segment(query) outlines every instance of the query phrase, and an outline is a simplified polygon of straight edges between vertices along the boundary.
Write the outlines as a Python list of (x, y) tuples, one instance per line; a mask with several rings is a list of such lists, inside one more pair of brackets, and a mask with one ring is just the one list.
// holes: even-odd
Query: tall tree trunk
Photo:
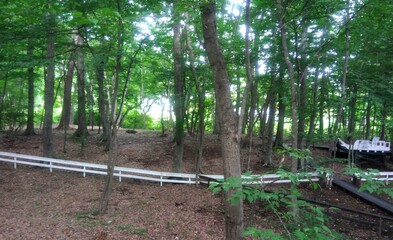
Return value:
[(385, 140), (386, 134), (386, 128), (387, 112), (387, 104), (385, 100), (382, 104), (381, 115), (381, 121), (380, 138), (381, 140)]
[[(325, 77), (326, 71), (323, 71), (320, 84), (320, 93), (318, 97), (319, 124), (318, 128), (318, 135), (322, 140), (324, 133), (324, 119), (325, 103), (327, 100), (326, 94), (328, 93), (327, 88), (327, 80), (329, 79), (325, 79)], [(329, 129), (329, 124), (328, 127)]]
[(338, 134), (339, 123), (342, 121), (343, 110), (343, 108), (346, 98), (345, 90), (346, 88), (346, 81), (347, 73), (349, 58), (349, 49), (350, 45), (349, 30), (349, 6), (349, 0), (347, 0), (346, 14), (345, 35), (345, 55), (343, 68), (341, 84), (341, 94), (339, 106), (337, 113), (336, 121), (335, 121), (332, 135), (335, 136)]
[(370, 135), (371, 121), (371, 105), (372, 107), (371, 101), (369, 95), (367, 101), (366, 114), (365, 118), (366, 124), (365, 135), (365, 139), (370, 139)]
[[(4, 103), (5, 97), (7, 90), (8, 77), (9, 75), (8, 68), (7, 70), (4, 78), (4, 82), (0, 96), (0, 116), (4, 116), (3, 115), (3, 112), (5, 109)], [(3, 130), (5, 126), (4, 127), (5, 123), (2, 117), (0, 117), (0, 130)]]
[[(279, 91), (278, 96), (278, 119), (276, 135), (275, 142), (274, 144), (277, 146), (283, 146), (283, 144), (284, 138), (283, 140), (284, 134), (284, 124), (286, 107), (285, 98), (285, 92), (283, 91)], [(281, 86), (283, 86), (283, 79), (280, 79), (281, 84), (280, 82), (279, 84)]]
[[(292, 123), (292, 147), (296, 150), (298, 147), (298, 120), (297, 87), (295, 84), (294, 69), (293, 65), (290, 59), (288, 46), (287, 43), (287, 39), (286, 26), (284, 22), (284, 13), (283, 5), (281, 0), (276, 0), (277, 8), (277, 14), (279, 26), (281, 33), (281, 41), (285, 62), (288, 68), (288, 76), (290, 81), (291, 91), (291, 101)], [(297, 159), (293, 159), (291, 168), (292, 172), (296, 172), (298, 167)]]
[[(266, 95), (265, 101), (261, 103), (261, 110), (259, 118), (260, 122), (260, 132), (259, 134), (261, 139), (263, 144), (266, 138), (266, 127), (267, 119), (268, 105), (270, 101), (271, 95), (270, 97), (269, 91)], [(263, 96), (262, 99), (263, 101)]]
[(267, 125), (267, 130), (266, 134), (267, 136), (266, 153), (265, 160), (265, 164), (270, 165), (272, 165), (273, 161), (273, 147), (274, 141), (273, 136), (274, 132), (276, 105), (276, 91), (274, 85), (276, 83), (273, 83), (273, 90), (272, 88), (273, 93), (269, 104), (269, 115)]
[[(27, 135), (35, 135), (34, 124), (34, 110), (35, 98), (34, 94), (35, 90), (34, 85), (34, 66), (29, 66), (27, 71), (28, 83), (28, 107), (27, 124), (26, 129), (24, 134)], [(27, 53), (28, 57), (31, 61), (32, 64), (33, 54), (33, 49), (32, 40), (28, 39)]]
[(62, 112), (59, 125), (58, 125), (57, 129), (69, 129), (71, 109), (71, 102), (72, 88), (73, 76), (75, 67), (74, 54), (73, 55), (72, 53), (67, 66), (67, 71), (64, 83), (63, 100)]
[(96, 125), (95, 121), (94, 106), (94, 98), (93, 93), (94, 91), (93, 86), (94, 84), (91, 80), (90, 83), (87, 89), (88, 101), (89, 117), (89, 121), (91, 126), (91, 130), (93, 130), (95, 125)]
[[(273, 147), (274, 139), (273, 141), (274, 125), (275, 120), (276, 102), (276, 85), (278, 81), (277, 78), (277, 69), (275, 60), (275, 57), (272, 57), (272, 65), (270, 73), (270, 84), (266, 99), (266, 103), (265, 112), (263, 118), (267, 118), (266, 127), (263, 131), (263, 135), (261, 137), (263, 142), (262, 147), (262, 159), (265, 165), (272, 165), (272, 157)], [(272, 48), (272, 56), (276, 56), (277, 54), (276, 48)], [(278, 76), (281, 78), (283, 75)], [(275, 34), (273, 32), (273, 37)]]
[[(255, 115), (257, 106), (258, 98), (258, 82), (256, 78), (257, 77), (253, 77), (252, 83), (250, 87), (250, 99), (250, 106), (248, 116), (249, 114), (249, 125), (248, 129), (247, 138), (248, 138), (250, 143), (250, 148), (252, 144), (252, 138), (255, 119)], [(258, 44), (255, 44), (254, 47), (255, 58), (253, 59), (254, 71), (254, 76), (258, 76), (259, 67), (257, 54), (259, 48)], [(255, 36), (255, 39), (259, 39), (259, 32), (257, 32)]]
[(53, 137), (52, 130), (53, 116), (54, 94), (55, 68), (55, 26), (56, 22), (54, 13), (53, 9), (53, 0), (47, 0), (48, 13), (47, 14), (48, 23), (47, 42), (47, 56), (49, 64), (47, 70), (47, 75), (45, 79), (44, 96), (44, 111), (45, 109), (43, 128), (43, 135), (42, 139), (43, 145), (43, 157), (53, 157)]
[(174, 110), (176, 121), (175, 125), (174, 138), (175, 147), (174, 151), (173, 162), (173, 172), (182, 172), (182, 166), (184, 150), (184, 104), (185, 100), (184, 91), (184, 81), (182, 65), (182, 58), (181, 35), (181, 22), (179, 9), (179, 5), (178, 1), (174, 1), (173, 32), (174, 32), (173, 41), (173, 48), (174, 70)]
[[(105, 87), (104, 88), (105, 82), (105, 60), (101, 59), (96, 67), (97, 76), (98, 90), (98, 102), (100, 119), (100, 123), (102, 127), (102, 133), (100, 137), (101, 141), (105, 142), (109, 142), (110, 136), (110, 126), (108, 117), (109, 115), (107, 106), (108, 106)], [(109, 144), (108, 147), (109, 149)]]
[[(83, 39), (79, 31), (76, 33), (77, 57), (77, 64), (76, 62), (77, 69), (78, 103), (78, 127), (76, 131), (75, 131), (73, 136), (85, 138), (88, 134), (87, 126), (86, 121), (86, 109), (85, 84), (86, 80), (85, 79), (86, 77), (84, 59), (84, 55), (82, 47), (83, 45)], [(81, 140), (84, 141), (83, 139)]]
[(189, 26), (188, 28), (189, 16), (186, 12), (186, 20), (187, 20), (185, 28), (186, 40), (186, 45), (189, 53), (190, 61), (190, 65), (196, 88), (197, 97), (198, 97), (197, 107), (198, 111), (197, 110), (198, 123), (197, 142), (195, 159), (196, 165), (196, 170), (195, 168), (196, 174), (201, 173), (201, 165), (203, 150), (203, 145), (205, 126), (205, 120), (204, 122), (205, 114), (205, 80), (204, 76), (202, 82), (199, 80), (195, 65), (195, 58), (193, 50), (191, 45), (191, 41), (189, 33)]
[(245, 25), (246, 29), (245, 30), (245, 49), (246, 71), (246, 78), (247, 80), (243, 95), (241, 107), (239, 115), (238, 132), (238, 133), (240, 137), (243, 131), (243, 125), (245, 117), (247, 103), (249, 91), (250, 88), (253, 80), (252, 79), (251, 63), (250, 50), (250, 42), (249, 35), (251, 22), (250, 24), (250, 0), (246, 0), (246, 8)]
[(298, 109), (299, 111), (298, 134), (298, 147), (303, 148), (303, 142), (305, 131), (305, 127), (306, 117), (308, 109), (307, 104), (307, 78), (308, 72), (306, 60), (307, 58), (306, 54), (307, 42), (307, 32), (308, 28), (307, 23), (307, 6), (304, 6), (303, 7), (301, 25), (302, 31), (301, 35), (300, 52), (301, 59), (298, 59), (298, 69), (299, 67), (298, 75), (299, 87), (300, 85), (299, 92), (299, 105)]
[(348, 132), (349, 136), (353, 137), (355, 133), (356, 121), (356, 117), (357, 93), (357, 87), (356, 82), (353, 87), (353, 90), (350, 97), (349, 106), (349, 111), (350, 113), (348, 121)]
[[(117, 51), (115, 72), (112, 84), (113, 88), (110, 113), (110, 126), (109, 143), (109, 150), (107, 168), (107, 175), (105, 181), (104, 189), (101, 197), (99, 209), (101, 214), (105, 214), (108, 208), (109, 200), (111, 195), (113, 182), (114, 173), (114, 169), (117, 162), (118, 154), (117, 129), (118, 131), (116, 119), (120, 119), (116, 117), (118, 89), (119, 87), (119, 77), (121, 69), (121, 61), (123, 53), (124, 38), (123, 35), (124, 30), (123, 21), (121, 16), (119, 16), (118, 21), (117, 44)], [(119, 14), (121, 15), (122, 11), (120, 0), (116, 0), (117, 8)], [(119, 109), (119, 114), (121, 114), (122, 109)]]
[(315, 128), (317, 115), (318, 109), (318, 104), (317, 100), (318, 94), (318, 81), (320, 68), (317, 66), (313, 80), (312, 91), (311, 109), (310, 122), (307, 137), (307, 148), (309, 144), (309, 142), (314, 140)]
[[(215, 1), (201, 2), (202, 26), (206, 52), (212, 69), (213, 75), (219, 121), (220, 125), (220, 134), (221, 150), (223, 155), (224, 169), (224, 178), (227, 179), (230, 177), (241, 178), (240, 157), (240, 140), (237, 125), (238, 124), (237, 117), (232, 103), (228, 73), (226, 67), (226, 62), (220, 48), (216, 27), (215, 10)], [(234, 196), (235, 190), (232, 189), (226, 192), (225, 211), (225, 239), (230, 240), (236, 240), (243, 239), (243, 202), (241, 198), (235, 204), (228, 200)]]

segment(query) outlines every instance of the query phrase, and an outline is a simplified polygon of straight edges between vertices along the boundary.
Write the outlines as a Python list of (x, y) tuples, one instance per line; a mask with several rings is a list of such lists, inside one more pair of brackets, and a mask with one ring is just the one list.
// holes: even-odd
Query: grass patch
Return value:
[(86, 211), (80, 211), (76, 212), (76, 214), (75, 215), (78, 220), (81, 219), (85, 218), (86, 219), (96, 219), (96, 218), (99, 214), (99, 210), (97, 209), (92, 209), (94, 210)]
[(122, 225), (116, 225), (116, 229), (119, 230), (127, 231), (128, 232), (132, 234), (140, 235), (142, 236), (146, 234), (147, 230), (148, 229), (142, 228), (136, 228), (131, 224), (124, 224)]

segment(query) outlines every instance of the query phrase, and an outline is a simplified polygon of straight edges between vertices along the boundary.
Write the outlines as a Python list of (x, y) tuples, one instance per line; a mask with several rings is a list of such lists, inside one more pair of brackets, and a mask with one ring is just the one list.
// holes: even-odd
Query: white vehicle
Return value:
[(371, 141), (369, 140), (356, 140), (354, 144), (352, 145), (346, 143), (338, 137), (338, 142), (337, 144), (339, 149), (343, 151), (347, 151), (351, 150), (363, 153), (390, 153), (390, 142), (387, 142), (379, 139), (379, 137), (374, 137)]

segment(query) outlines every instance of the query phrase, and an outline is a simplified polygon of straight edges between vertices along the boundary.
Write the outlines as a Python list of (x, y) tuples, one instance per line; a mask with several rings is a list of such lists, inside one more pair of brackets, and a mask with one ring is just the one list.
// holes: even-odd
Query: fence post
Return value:
[(49, 162), (50, 168), (50, 173), (52, 173), (52, 162), (51, 161)]
[(16, 169), (17, 168), (16, 157), (14, 157), (14, 169)]
[(121, 175), (121, 170), (119, 170), (119, 182), (123, 181), (122, 180)]
[(86, 175), (86, 166), (83, 166), (83, 177), (87, 176)]

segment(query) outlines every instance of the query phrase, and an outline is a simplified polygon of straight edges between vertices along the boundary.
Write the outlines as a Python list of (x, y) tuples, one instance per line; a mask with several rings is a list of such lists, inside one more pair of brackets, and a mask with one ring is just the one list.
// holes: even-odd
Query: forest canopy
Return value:
[[(203, 110), (204, 127), (209, 131), (218, 131), (214, 85), (203, 41), (199, 1), (178, 1), (175, 8), (172, 1), (56, 1), (2, 0), (0, 19), (0, 129), (13, 131), (45, 125), (45, 119), (51, 119), (56, 126), (68, 112), (69, 124), (85, 121), (87, 125), (103, 125), (102, 114), (109, 110), (111, 99), (117, 99), (118, 124), (124, 128), (172, 129), (176, 84), (174, 80), (173, 35), (173, 22), (179, 22), (181, 79), (183, 83), (181, 96), (185, 130), (191, 134), (197, 133), (201, 114), (199, 109)], [(313, 142), (317, 139), (331, 139), (338, 135), (356, 138), (390, 138), (393, 133), (392, 108), (393, 90), (393, 56), (392, 1), (330, 0), (280, 1), (281, 7), (274, 1), (251, 1), (247, 18), (245, 1), (217, 1), (217, 26), (220, 44), (227, 64), (233, 103), (237, 114), (242, 117), (242, 133), (257, 133), (262, 136), (276, 135), (276, 141), (282, 141), (283, 136), (292, 136), (293, 110), (297, 110), (296, 126), (298, 143)], [(155, 120), (149, 114), (152, 105), (160, 118)], [(48, 100), (53, 114), (43, 107)]]

